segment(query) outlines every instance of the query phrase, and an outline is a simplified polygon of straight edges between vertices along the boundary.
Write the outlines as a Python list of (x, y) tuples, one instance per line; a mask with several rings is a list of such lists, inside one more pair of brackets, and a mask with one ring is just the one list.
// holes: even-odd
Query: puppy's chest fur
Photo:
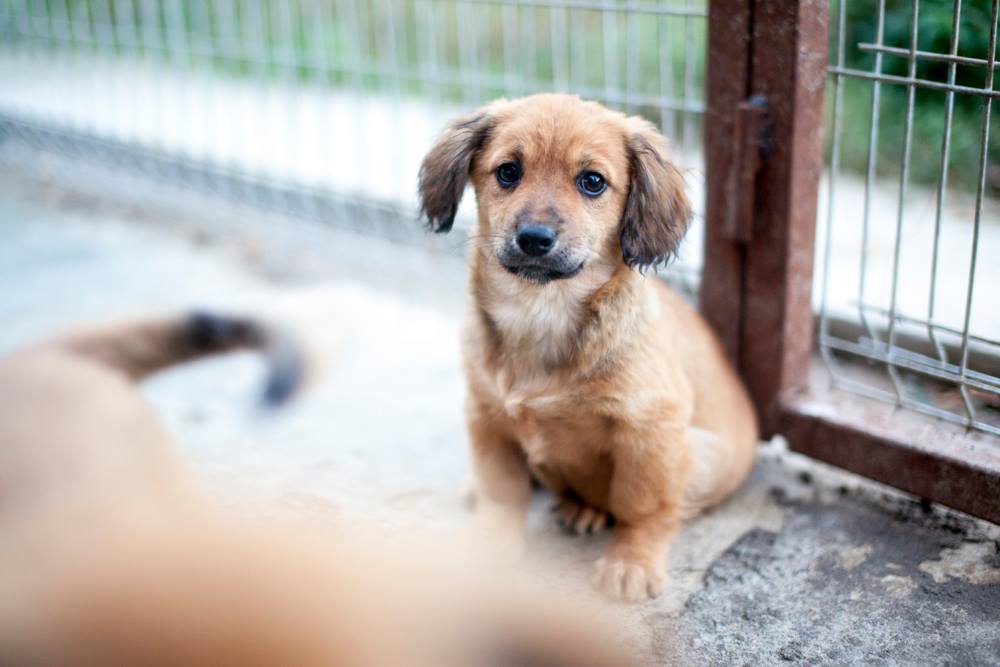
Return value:
[(538, 384), (536, 376), (545, 374), (566, 361), (572, 353), (583, 323), (587, 291), (587, 285), (552, 284), (536, 290), (507, 292), (502, 290), (490, 296), (485, 309), (499, 333), (506, 363), (528, 383)]
[(594, 456), (602, 456), (611, 422), (598, 408), (606, 398), (598, 391), (586, 391), (571, 375), (572, 358), (579, 350), (581, 332), (586, 323), (588, 298), (594, 289), (589, 285), (574, 285), (570, 283), (544, 289), (508, 295), (493, 295), (485, 304), (485, 313), (499, 340), (491, 341), (497, 346), (496, 363), (482, 369), (481, 377), (532, 465), (544, 480), (573, 476), (573, 469), (594, 469)]
[(485, 387), (498, 403), (507, 417), (514, 420), (535, 418), (572, 409), (566, 402), (574, 402), (578, 393), (576, 383), (569, 380), (584, 321), (587, 293), (573, 284), (547, 286), (543, 289), (505, 292), (500, 289), (481, 301), (482, 317), (479, 323), (488, 334), (478, 340), (488, 349), (471, 351), (473, 357), (490, 360), (480, 368)]
[(585, 498), (593, 505), (603, 507), (606, 503), (606, 492), (612, 471), (608, 449), (614, 422), (601, 408), (599, 398), (584, 397), (582, 392), (566, 390), (565, 385), (559, 385), (559, 389), (541, 384), (527, 384), (501, 395), (504, 414), (510, 432), (517, 440), (535, 477), (551, 490), (563, 492), (571, 489)]

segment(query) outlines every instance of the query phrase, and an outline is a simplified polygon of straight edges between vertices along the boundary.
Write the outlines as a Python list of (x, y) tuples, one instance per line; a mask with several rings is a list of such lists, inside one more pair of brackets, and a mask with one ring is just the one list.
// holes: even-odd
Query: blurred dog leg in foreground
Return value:
[(215, 506), (198, 488), (155, 415), (132, 382), (173, 364), (236, 349), (259, 349), (269, 361), (265, 403), (278, 405), (293, 396), (309, 368), (294, 338), (251, 319), (201, 315), (132, 321), (80, 330), (14, 353), (0, 362), (0, 665), (337, 665), (366, 667), (495, 666), (607, 667), (634, 664), (619, 648), (613, 627), (599, 610), (528, 581), (487, 585), (486, 571), (458, 543), (381, 535), (371, 527), (287, 517), (252, 520)]

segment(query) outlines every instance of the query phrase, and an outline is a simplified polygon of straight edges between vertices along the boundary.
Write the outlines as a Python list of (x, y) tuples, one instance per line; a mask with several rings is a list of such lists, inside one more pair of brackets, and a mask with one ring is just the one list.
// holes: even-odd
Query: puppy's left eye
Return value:
[(520, 165), (516, 162), (507, 162), (500, 165), (496, 170), (496, 178), (501, 187), (506, 188), (511, 188), (519, 183), (522, 176), (522, 170)]
[(577, 179), (577, 188), (584, 194), (591, 197), (595, 197), (603, 193), (607, 186), (606, 181), (602, 175), (596, 172), (590, 171), (580, 174)]

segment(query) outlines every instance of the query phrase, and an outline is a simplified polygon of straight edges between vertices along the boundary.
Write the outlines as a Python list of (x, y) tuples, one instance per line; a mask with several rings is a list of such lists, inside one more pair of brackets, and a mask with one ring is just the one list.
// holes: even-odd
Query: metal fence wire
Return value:
[[(0, 0), (0, 126), (12, 137), (62, 153), (113, 161), (135, 170), (296, 213), (309, 213), (363, 232), (408, 239), (421, 232), (416, 223), (415, 181), (420, 159), (449, 118), (492, 99), (548, 91), (571, 92), (659, 122), (689, 174), (694, 197), (702, 201), (701, 142), (707, 0), (493, 0)], [(693, 275), (701, 261), (700, 233), (696, 231), (684, 252), (678, 275)], [(468, 221), (471, 201), (461, 211)]]
[[(832, 9), (828, 100), (829, 109), (825, 215), (817, 303), (820, 317), (819, 346), (836, 386), (994, 434), (1000, 434), (1000, 303), (996, 291), (1000, 277), (1000, 208), (991, 194), (990, 160), (1000, 149), (1000, 137), (991, 124), (991, 109), (1000, 92), (996, 90), (998, 1), (899, 3), (893, 18), (885, 0), (840, 0)], [(843, 159), (858, 144), (865, 163), (860, 177), (843, 169)], [(886, 373), (858, 373), (848, 360), (867, 361)], [(933, 186), (917, 185), (916, 168), (929, 171)], [(861, 15), (867, 18), (868, 33), (851, 26)]]

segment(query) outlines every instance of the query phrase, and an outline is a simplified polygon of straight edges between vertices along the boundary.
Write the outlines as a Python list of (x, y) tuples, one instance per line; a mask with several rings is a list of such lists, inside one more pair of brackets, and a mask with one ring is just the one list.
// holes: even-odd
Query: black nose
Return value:
[(536, 257), (544, 255), (550, 251), (554, 246), (556, 242), (556, 232), (551, 228), (546, 226), (532, 225), (520, 227), (517, 233), (516, 242), (519, 248), (527, 255)]

